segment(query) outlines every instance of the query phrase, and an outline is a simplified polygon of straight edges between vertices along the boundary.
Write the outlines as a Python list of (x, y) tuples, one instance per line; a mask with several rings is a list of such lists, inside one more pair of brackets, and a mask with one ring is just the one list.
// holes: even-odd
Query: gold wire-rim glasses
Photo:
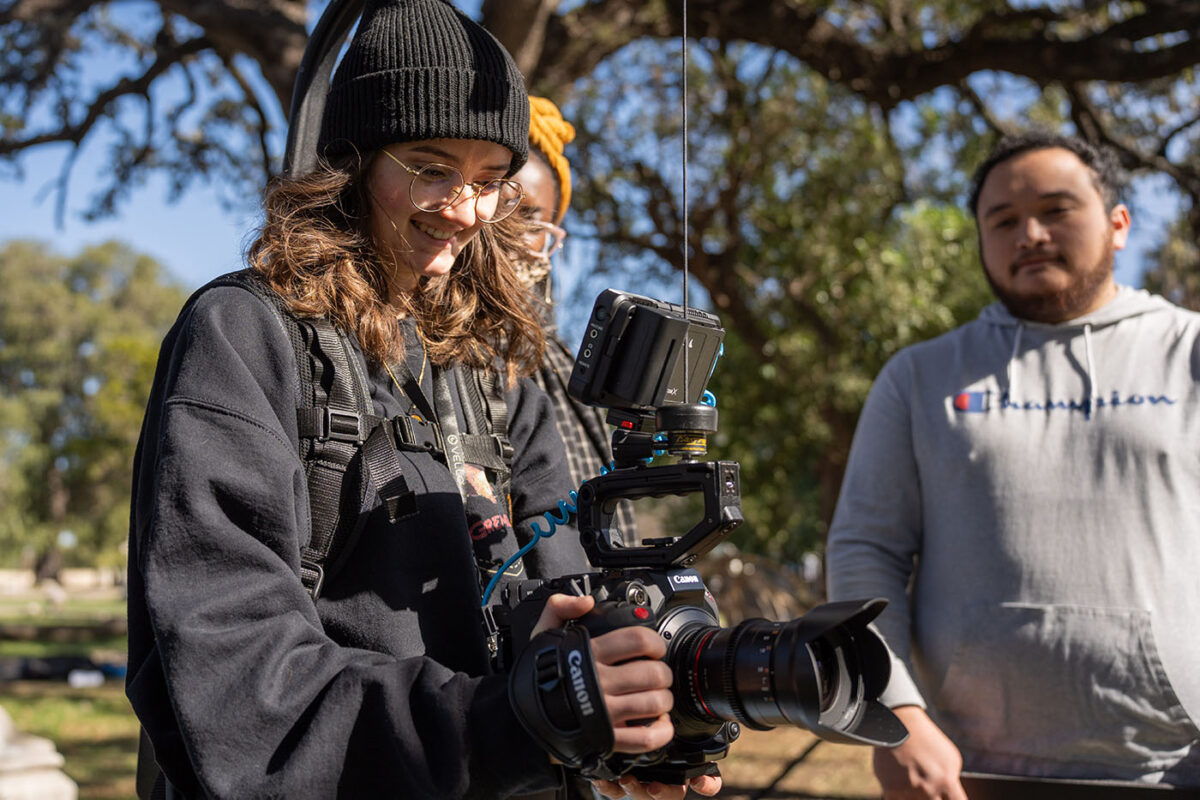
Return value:
[[(409, 186), (409, 197), (414, 207), (422, 211), (433, 213), (442, 211), (458, 202), (467, 186), (471, 186), (476, 218), (481, 222), (488, 224), (496, 223), (510, 216), (519, 206), (526, 195), (520, 183), (509, 179), (496, 179), (480, 182), (467, 182), (458, 168), (440, 163), (431, 163), (415, 168), (402, 162), (384, 147), (383, 153), (412, 176)], [(479, 201), (493, 193), (496, 198), (496, 211), (489, 215), (480, 214)], [(428, 197), (423, 194), (418, 198), (418, 183), (431, 193)], [(437, 188), (437, 184), (448, 184), (445, 188)]]

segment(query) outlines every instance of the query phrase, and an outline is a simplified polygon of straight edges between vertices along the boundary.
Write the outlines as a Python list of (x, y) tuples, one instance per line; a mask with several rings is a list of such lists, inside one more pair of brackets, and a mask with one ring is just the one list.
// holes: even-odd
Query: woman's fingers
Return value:
[[(668, 713), (674, 705), (671, 691), (672, 671), (661, 659), (666, 655), (666, 643), (657, 632), (643, 626), (628, 626), (591, 638), (590, 645), (597, 671), (597, 678), (614, 731), (614, 751), (628, 753), (644, 753), (666, 746), (675, 735)], [(594, 607), (594, 598), (555, 594), (549, 598), (534, 630), (534, 635), (544, 630), (561, 626), (565, 621), (583, 616)]]
[(592, 639), (591, 646), (597, 666), (597, 676), (614, 731), (616, 752), (635, 753), (648, 752), (666, 746), (673, 738), (674, 728), (667, 714), (673, 706), (673, 697), (670, 691), (672, 676), (670, 668), (660, 660), (665, 654), (666, 644), (656, 632), (638, 625), (615, 630)]
[(592, 653), (598, 664), (613, 665), (640, 658), (656, 660), (662, 659), (666, 654), (666, 643), (658, 633), (648, 628), (640, 626), (631, 626), (617, 629), (593, 638), (591, 642)]
[(626, 796), (625, 790), (616, 782), (600, 780), (593, 780), (592, 784), (598, 793), (611, 800), (618, 800)]
[(690, 781), (688, 785), (669, 785), (657, 782), (642, 783), (631, 775), (625, 775), (617, 782), (593, 780), (593, 785), (601, 795), (612, 800), (627, 798), (634, 800), (683, 800), (689, 787), (702, 794), (712, 796), (720, 789), (721, 783), (720, 778), (705, 776)]
[(706, 796), (715, 796), (722, 789), (722, 778), (718, 775), (702, 775), (690, 780), (689, 785), (691, 789), (699, 794)]
[(619, 695), (605, 694), (605, 700), (611, 721), (615, 727), (629, 722), (656, 718), (668, 713), (673, 706), (673, 696), (669, 690), (653, 690)]
[(610, 667), (597, 659), (597, 672), (602, 691), (607, 695), (619, 695), (642, 691), (661, 689), (669, 689), (672, 683), (672, 671), (664, 662), (641, 659)]
[(581, 617), (594, 607), (595, 601), (591, 596), (575, 596), (563, 594), (552, 594), (548, 599), (531, 634), (531, 638), (544, 631), (561, 627), (566, 621)]
[(664, 714), (656, 718), (648, 724), (630, 725), (614, 724), (614, 752), (639, 753), (650, 752), (666, 746), (674, 738), (674, 728), (668, 716)]

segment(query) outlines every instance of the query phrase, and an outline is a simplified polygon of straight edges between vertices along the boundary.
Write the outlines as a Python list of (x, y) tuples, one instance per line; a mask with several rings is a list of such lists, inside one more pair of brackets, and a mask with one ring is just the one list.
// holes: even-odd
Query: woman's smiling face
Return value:
[(422, 211), (413, 205), (409, 190), (414, 177), (402, 164), (416, 170), (431, 164), (441, 164), (457, 168), (467, 183), (482, 183), (504, 177), (509, 170), (513, 154), (501, 144), (479, 140), (433, 139), (391, 145), (377, 154), (368, 172), (367, 187), (371, 210), (368, 222), (372, 238), (385, 262), (392, 265), (391, 286), (396, 291), (410, 291), (422, 276), (436, 276), (448, 273), (461, 250), (477, 233), (481, 224), (475, 210), (475, 187), (467, 187), (449, 207), (435, 212)]

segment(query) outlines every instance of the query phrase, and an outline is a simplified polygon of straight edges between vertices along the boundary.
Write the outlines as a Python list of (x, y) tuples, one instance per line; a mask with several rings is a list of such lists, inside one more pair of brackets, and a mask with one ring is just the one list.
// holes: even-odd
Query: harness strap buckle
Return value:
[(314, 601), (321, 595), (325, 578), (325, 572), (321, 563), (302, 557), (300, 564), (300, 574), (302, 582)]
[(503, 460), (506, 465), (511, 464), (513, 460), (515, 451), (513, 446), (509, 439), (505, 436), (493, 434), (492, 438), (496, 445), (497, 455)]
[(330, 440), (359, 444), (363, 443), (365, 439), (362, 428), (362, 416), (356, 412), (333, 409), (326, 406), (323, 410), (321, 435), (317, 439), (322, 442)]
[(392, 421), (398, 448), (407, 450), (424, 451), (435, 453), (445, 453), (444, 439), (439, 425), (435, 422), (429, 422), (418, 417), (404, 416), (395, 416)]

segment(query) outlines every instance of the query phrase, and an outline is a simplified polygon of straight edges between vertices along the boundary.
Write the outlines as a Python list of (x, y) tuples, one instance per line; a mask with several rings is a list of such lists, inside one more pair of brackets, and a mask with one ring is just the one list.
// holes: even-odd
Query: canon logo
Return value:
[(581, 665), (583, 658), (581, 650), (571, 650), (567, 658), (572, 685), (583, 716), (590, 716), (595, 712), (591, 703), (584, 680)]
[(700, 584), (701, 580), (698, 574), (691, 573), (689, 574), (673, 575), (671, 578), (672, 582), (678, 585), (696, 585)]

